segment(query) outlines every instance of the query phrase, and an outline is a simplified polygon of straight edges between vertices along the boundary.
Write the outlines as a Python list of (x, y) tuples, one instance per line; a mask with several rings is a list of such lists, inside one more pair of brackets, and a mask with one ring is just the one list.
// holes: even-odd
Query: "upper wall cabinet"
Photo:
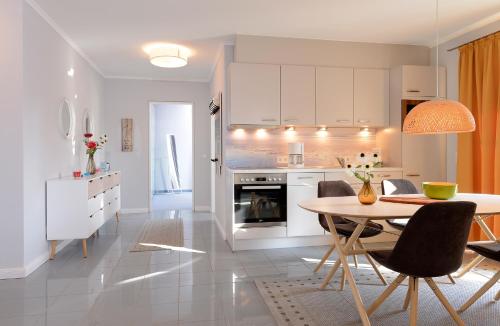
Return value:
[(280, 65), (256, 64), (232, 63), (230, 67), (230, 124), (235, 125), (280, 125)]
[[(431, 98), (436, 97), (436, 66), (424, 66), (406, 65), (402, 67), (402, 98), (409, 99), (417, 97), (429, 97)], [(444, 98), (446, 97), (446, 71), (444, 67), (439, 67), (439, 97)]]
[(343, 127), (353, 126), (353, 68), (316, 67), (316, 124), (320, 126)]
[(389, 71), (385, 69), (354, 69), (354, 126), (367, 127), (383, 127), (389, 125)]
[(299, 125), (314, 126), (316, 121), (315, 110), (315, 67), (311, 66), (295, 66), (283, 65), (281, 68), (281, 125)]

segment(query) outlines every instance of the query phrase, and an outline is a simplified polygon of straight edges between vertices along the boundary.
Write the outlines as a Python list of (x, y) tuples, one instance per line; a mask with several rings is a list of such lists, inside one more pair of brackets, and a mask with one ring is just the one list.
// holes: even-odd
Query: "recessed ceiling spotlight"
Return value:
[(71, 69), (67, 70), (67, 74), (69, 77), (73, 77), (75, 72), (74, 69), (75, 68), (69, 68)]
[(143, 47), (144, 52), (148, 54), (150, 58), (150, 63), (153, 65), (164, 68), (175, 68), (185, 66), (191, 53), (190, 50), (185, 47), (179, 45), (167, 43), (154, 43)]

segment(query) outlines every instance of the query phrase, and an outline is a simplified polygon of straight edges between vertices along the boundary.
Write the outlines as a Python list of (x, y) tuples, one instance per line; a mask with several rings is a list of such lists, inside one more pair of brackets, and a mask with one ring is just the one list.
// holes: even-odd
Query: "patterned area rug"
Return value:
[[(361, 323), (348, 283), (343, 291), (339, 290), (340, 271), (338, 271), (329, 287), (323, 291), (318, 289), (323, 279), (323, 275), (306, 276), (294, 278), (271, 278), (256, 280), (255, 282), (261, 294), (279, 325), (295, 326), (360, 325)], [(489, 279), (482, 275), (492, 275), (491, 271), (482, 266), (474, 272), (470, 272), (460, 279), (456, 280), (457, 284), (451, 284), (447, 278), (435, 278), (436, 282), (453, 307), (458, 308)], [(407, 289), (407, 280), (380, 306), (370, 318), (372, 325), (397, 326), (408, 325), (408, 311), (404, 311), (402, 307)], [(499, 288), (498, 283), (480, 299), (461, 315), (466, 325), (500, 325), (500, 302), (495, 302), (494, 297)], [(455, 325), (448, 313), (431, 291), (426, 282), (422, 280), (419, 285), (419, 308), (418, 325)], [(351, 268), (357, 282), (363, 301), (367, 307), (383, 292), (385, 288), (371, 268), (364, 264), (359, 269)], [(392, 282), (398, 274), (383, 268), (381, 270), (388, 283)]]
[(184, 246), (183, 241), (184, 238), (183, 233), (183, 225), (182, 218), (176, 217), (177, 218), (155, 219), (149, 220), (145, 222), (140, 232), (136, 242), (129, 250), (131, 252), (156, 251), (161, 250), (170, 250)]

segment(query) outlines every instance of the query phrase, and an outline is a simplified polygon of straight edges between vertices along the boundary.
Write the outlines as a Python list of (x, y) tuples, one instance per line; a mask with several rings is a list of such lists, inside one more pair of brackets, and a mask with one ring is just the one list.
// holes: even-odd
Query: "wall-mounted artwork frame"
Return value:
[(133, 150), (133, 119), (129, 118), (123, 118), (125, 119), (121, 119), (122, 141), (122, 152), (132, 152)]

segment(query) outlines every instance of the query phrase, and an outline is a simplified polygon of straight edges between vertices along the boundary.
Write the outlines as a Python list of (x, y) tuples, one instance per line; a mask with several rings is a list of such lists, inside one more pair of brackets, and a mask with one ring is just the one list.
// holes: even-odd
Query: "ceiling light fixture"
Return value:
[(159, 67), (166, 68), (175, 68), (182, 67), (187, 65), (190, 52), (188, 48), (174, 44), (156, 43), (151, 45), (145, 46), (143, 49), (149, 56), (151, 64)]
[(439, 9), (439, 5), (438, 0), (436, 0), (436, 99), (420, 103), (408, 113), (404, 121), (403, 128), (403, 132), (409, 134), (434, 134), (455, 133), (470, 132), (474, 131), (476, 127), (474, 118), (469, 109), (458, 101), (443, 99), (439, 99), (439, 17), (438, 13)]

